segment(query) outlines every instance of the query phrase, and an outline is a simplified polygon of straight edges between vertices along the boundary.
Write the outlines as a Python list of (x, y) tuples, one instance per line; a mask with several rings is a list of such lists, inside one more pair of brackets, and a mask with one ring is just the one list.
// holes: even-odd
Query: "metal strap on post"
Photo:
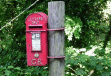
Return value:
[(65, 56), (49, 56), (46, 58), (54, 58), (58, 59), (65, 58)]
[(26, 30), (26, 32), (40, 32), (51, 31), (61, 31), (65, 29), (66, 28), (61, 28), (57, 29), (53, 29), (41, 30)]
[[(64, 58), (66, 57), (64, 56), (48, 56), (47, 58), (59, 59)], [(60, 28), (58, 29), (49, 29), (46, 31), (62, 31), (66, 28)]]
[(66, 28), (60, 28), (56, 29), (47, 29), (47, 31), (61, 31), (65, 29)]
[(25, 31), (30, 33), (31, 31), (31, 33), (34, 32), (45, 32), (47, 30), (27, 30)]
[[(64, 31), (65, 28), (60, 28), (56, 29), (52, 29), (42, 30), (26, 30), (26, 32), (34, 33), (32, 32), (36, 33), (34, 32), (40, 32), (53, 31)], [(65, 56), (49, 56), (46, 58), (54, 58), (58, 59), (65, 58)]]

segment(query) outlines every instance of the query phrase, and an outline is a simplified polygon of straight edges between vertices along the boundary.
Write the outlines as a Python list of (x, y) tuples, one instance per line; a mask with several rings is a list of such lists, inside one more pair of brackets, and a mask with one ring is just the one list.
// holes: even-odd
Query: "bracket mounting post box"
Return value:
[(47, 30), (46, 32), (47, 28), (48, 17), (45, 13), (39, 12), (35, 13), (33, 13), (29, 15), (28, 16), (26, 19), (25, 23), (26, 25), (26, 44), (27, 60), (27, 65), (30, 66), (43, 66), (47, 65), (48, 61), (48, 57), (47, 59), (48, 53), (48, 49), (47, 34)]

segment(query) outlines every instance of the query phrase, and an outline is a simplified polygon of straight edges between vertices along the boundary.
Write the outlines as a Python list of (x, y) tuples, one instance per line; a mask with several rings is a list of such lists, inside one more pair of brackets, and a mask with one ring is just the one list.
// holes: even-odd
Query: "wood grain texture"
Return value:
[[(64, 24), (65, 8), (65, 3), (62, 1), (51, 1), (53, 2), (49, 2), (48, 5), (48, 29), (53, 29), (64, 28)], [(48, 40), (49, 38), (49, 56), (64, 56), (64, 49), (65, 51), (64, 44), (64, 31), (49, 31)], [(60, 59), (50, 59), (49, 62), (49, 76), (64, 76), (65, 74), (64, 67), (65, 69), (65, 63), (64, 58)]]

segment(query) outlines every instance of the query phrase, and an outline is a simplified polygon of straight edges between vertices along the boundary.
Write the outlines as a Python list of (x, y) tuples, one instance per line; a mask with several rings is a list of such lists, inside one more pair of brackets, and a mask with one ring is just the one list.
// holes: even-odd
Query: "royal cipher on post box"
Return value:
[(47, 38), (47, 27), (48, 17), (45, 13), (39, 12), (35, 13), (33, 13), (29, 15), (28, 16), (26, 19), (25, 23), (26, 25), (26, 44), (27, 60), (27, 65), (30, 66), (43, 66), (47, 65), (48, 61), (47, 57), (48, 55), (48, 47), (47, 43), (48, 45)]

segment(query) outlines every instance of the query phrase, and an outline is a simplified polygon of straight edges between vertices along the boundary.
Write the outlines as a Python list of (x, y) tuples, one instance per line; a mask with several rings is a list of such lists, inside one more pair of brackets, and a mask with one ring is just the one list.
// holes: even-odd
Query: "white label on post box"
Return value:
[(40, 33), (32, 33), (32, 51), (41, 51), (41, 44), (40, 37)]

